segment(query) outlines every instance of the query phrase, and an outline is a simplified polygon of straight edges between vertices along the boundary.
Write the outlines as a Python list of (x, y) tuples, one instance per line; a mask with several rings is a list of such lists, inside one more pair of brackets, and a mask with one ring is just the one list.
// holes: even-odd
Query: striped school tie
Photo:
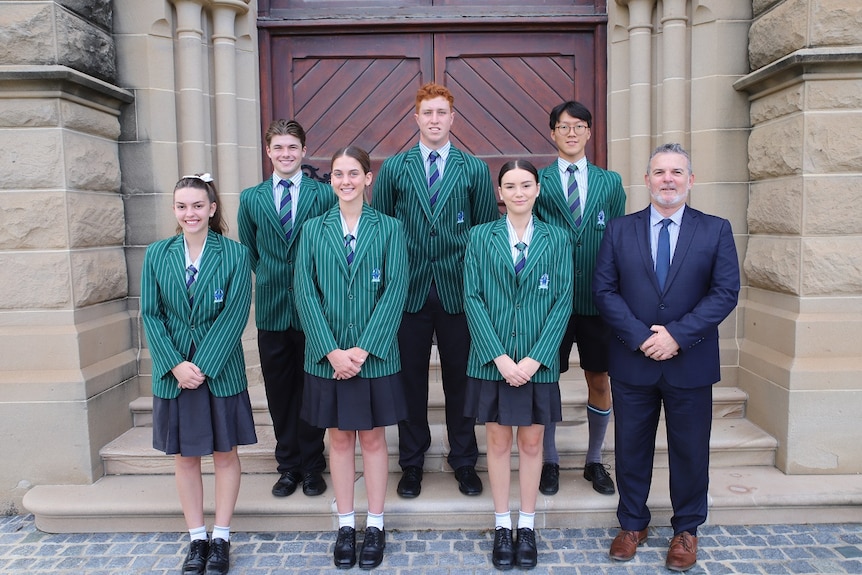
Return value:
[(192, 305), (194, 300), (194, 284), (196, 279), (196, 275), (198, 271), (194, 265), (190, 265), (186, 268), (187, 276), (186, 287), (187, 289), (189, 300), (190, 305)]
[(436, 161), (440, 156), (436, 151), (432, 151), (429, 156), (429, 177), (428, 181), (429, 189), (429, 202), (431, 207), (433, 208), (439, 195), (440, 187), (440, 176), (438, 166)]
[(347, 253), (346, 258), (348, 266), (352, 264), (355, 254), (353, 247), (353, 243), (356, 237), (349, 233), (344, 236), (345, 246)]
[(571, 164), (567, 167), (568, 177), (567, 196), (569, 209), (575, 221), (575, 226), (580, 226), (582, 219), (582, 210), (580, 204), (580, 200), (577, 180), (575, 176), (575, 173), (578, 169), (575, 164)]
[(665, 285), (670, 265), (670, 244), (668, 227), (672, 220), (668, 218), (661, 220), (662, 227), (658, 236), (655, 271), (659, 287), (663, 291)]
[(516, 275), (524, 268), (526, 262), (525, 251), (528, 245), (523, 242), (517, 242), (514, 247), (518, 250), (518, 254), (515, 262), (514, 267)]
[(290, 240), (293, 229), (292, 206), (292, 201), (291, 190), (292, 182), (287, 180), (281, 180), (280, 183), (282, 187), (282, 195), (280, 203), (279, 216), (282, 228), (285, 234), (286, 239)]

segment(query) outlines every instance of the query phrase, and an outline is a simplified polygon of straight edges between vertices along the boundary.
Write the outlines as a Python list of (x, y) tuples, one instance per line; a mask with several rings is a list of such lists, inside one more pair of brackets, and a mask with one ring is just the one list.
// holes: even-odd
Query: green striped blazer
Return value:
[(571, 314), (572, 298), (572, 247), (564, 231), (534, 219), (534, 232), (528, 248), (525, 266), (516, 277), (505, 218), (495, 222), (478, 226), (471, 231), (465, 264), (465, 309), (471, 340), (467, 371), (470, 377), (488, 380), (503, 379), (493, 360), (504, 353), (517, 362), (527, 356), (543, 364), (531, 380), (536, 383), (551, 383), (559, 380), (560, 372), (558, 349)]
[(248, 247), (255, 276), (255, 315), (257, 329), (269, 331), (285, 331), (289, 328), (301, 330), (293, 295), (293, 278), (297, 249), (303, 223), (324, 213), (336, 203), (337, 199), (330, 186), (303, 175), (300, 186), (299, 203), (294, 219), (294, 231), (289, 242), (285, 237), (273, 199), (272, 178), (268, 179), (253, 187), (248, 188), (241, 193), (238, 214), (238, 230), (240, 241)]
[(452, 146), (444, 170), (440, 193), (433, 212), (430, 206), (425, 168), (418, 144), (409, 150), (391, 157), (384, 161), (374, 185), (372, 206), (383, 213), (395, 217), (403, 223), (410, 265), (409, 291), (405, 311), (415, 313), (424, 306), (433, 279), (436, 284), (442, 306), (447, 313), (454, 314), (463, 312), (463, 261), (470, 227), (500, 218), (489, 169), (486, 163)]
[(306, 223), (300, 243), (294, 280), (297, 299), (297, 306), (306, 337), (304, 371), (321, 378), (332, 378), (334, 371), (326, 356), (331, 350), (357, 347), (370, 352), (360, 372), (360, 377), (373, 378), (391, 375), (401, 370), (401, 364), (396, 334), (400, 324), (407, 292), (408, 273), (405, 240), (400, 222), (377, 212), (366, 204), (363, 208), (356, 236), (354, 261), (347, 265), (342, 224), (338, 205), (325, 214)]
[(190, 306), (186, 287), (185, 256), (182, 234), (150, 244), (145, 253), (142, 272), (141, 316), (152, 359), (153, 395), (165, 399), (173, 399), (181, 393), (177, 380), (171, 372), (172, 368), (187, 359), (193, 343), (196, 350), (192, 361), (205, 374), (211, 392), (220, 398), (234, 395), (246, 389), (247, 383), (241, 336), (247, 324), (251, 300), (251, 268), (247, 249), (239, 243), (209, 231), (199, 273), (194, 285), (194, 305)]
[(607, 222), (625, 214), (626, 196), (619, 173), (602, 169), (588, 162), (588, 192), (581, 226), (576, 226), (565, 199), (556, 159), (553, 164), (542, 169), (540, 175), (541, 193), (536, 202), (534, 212), (539, 219), (567, 230), (574, 250), (574, 294), (573, 313), (581, 315), (598, 315), (598, 310), (593, 301), (591, 287), (596, 258)]

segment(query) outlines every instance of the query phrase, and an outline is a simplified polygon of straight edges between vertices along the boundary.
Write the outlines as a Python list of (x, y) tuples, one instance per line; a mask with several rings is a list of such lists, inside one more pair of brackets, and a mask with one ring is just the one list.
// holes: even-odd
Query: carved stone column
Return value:
[(628, 20), (629, 101), (628, 120), (629, 158), (630, 158), (628, 180), (631, 184), (628, 201), (629, 206), (643, 206), (648, 203), (649, 197), (643, 184), (644, 167), (653, 146), (651, 137), (653, 78), (652, 53), (653, 11), (656, 0), (617, 0), (617, 4), (628, 7), (629, 21)]
[(204, 95), (207, 91), (204, 83), (206, 67), (203, 51), (204, 38), (201, 24), (203, 3), (208, 0), (171, 0), (176, 7), (177, 19), (176, 31), (177, 41), (175, 68), (177, 72), (176, 88), (177, 92), (177, 117), (179, 124), (180, 154), (180, 167), (181, 175), (205, 171), (208, 167), (206, 149), (207, 136), (206, 119), (207, 102)]
[(687, 62), (689, 54), (686, 8), (687, 0), (663, 0), (663, 10), (661, 18), (662, 72), (661, 98), (662, 112), (662, 122), (661, 131), (664, 142), (679, 142), (688, 148), (687, 135), (690, 129), (689, 122), (688, 84), (689, 76)]
[(248, 0), (212, 0), (213, 33), (212, 38), (214, 57), (215, 119), (216, 152), (219, 190), (237, 193), (241, 188), (238, 151), (237, 64), (235, 27), (237, 15), (248, 12)]

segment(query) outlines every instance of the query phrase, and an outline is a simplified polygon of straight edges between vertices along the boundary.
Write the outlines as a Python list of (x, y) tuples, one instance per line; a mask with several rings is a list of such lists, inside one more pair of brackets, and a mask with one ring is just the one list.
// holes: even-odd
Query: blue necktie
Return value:
[(567, 168), (568, 175), (567, 195), (568, 205), (576, 226), (580, 226), (582, 219), (582, 209), (580, 205), (580, 198), (577, 180), (575, 176), (575, 173), (578, 169), (575, 164), (570, 164)]
[(440, 155), (435, 151), (432, 151), (429, 156), (429, 178), (428, 182), (429, 186), (429, 202), (431, 207), (433, 208), (438, 198), (440, 185), (440, 177), (438, 166), (436, 162)]
[(516, 275), (521, 272), (524, 267), (526, 262), (525, 251), (528, 245), (523, 242), (517, 242), (514, 247), (518, 250), (518, 254), (515, 262), (514, 267)]
[(282, 196), (280, 204), (279, 216), (281, 224), (287, 240), (290, 240), (293, 228), (292, 215), (292, 198), (290, 190), (292, 182), (288, 180), (281, 180), (280, 183), (282, 186)]
[(188, 277), (187, 278), (186, 285), (188, 293), (190, 306), (192, 305), (194, 300), (194, 289), (193, 285), (196, 279), (196, 275), (198, 271), (194, 265), (189, 265), (186, 269)]
[(352, 246), (353, 241), (357, 238), (349, 233), (344, 236), (345, 246), (347, 253), (346, 258), (348, 266), (352, 264), (355, 254), (354, 250)]
[(659, 232), (657, 246), (655, 271), (660, 289), (663, 291), (668, 274), (670, 263), (670, 244), (668, 227), (672, 220), (667, 218), (661, 221), (662, 227)]

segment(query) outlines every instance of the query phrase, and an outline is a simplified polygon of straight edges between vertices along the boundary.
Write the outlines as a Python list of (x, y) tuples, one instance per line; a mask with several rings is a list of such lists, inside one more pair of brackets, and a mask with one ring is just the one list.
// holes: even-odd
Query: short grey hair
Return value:
[(656, 148), (650, 155), (646, 169), (646, 173), (649, 174), (651, 162), (656, 155), (664, 153), (674, 153), (682, 155), (687, 159), (687, 167), (689, 174), (693, 174), (691, 157), (688, 151), (687, 151), (678, 143), (666, 143)]

